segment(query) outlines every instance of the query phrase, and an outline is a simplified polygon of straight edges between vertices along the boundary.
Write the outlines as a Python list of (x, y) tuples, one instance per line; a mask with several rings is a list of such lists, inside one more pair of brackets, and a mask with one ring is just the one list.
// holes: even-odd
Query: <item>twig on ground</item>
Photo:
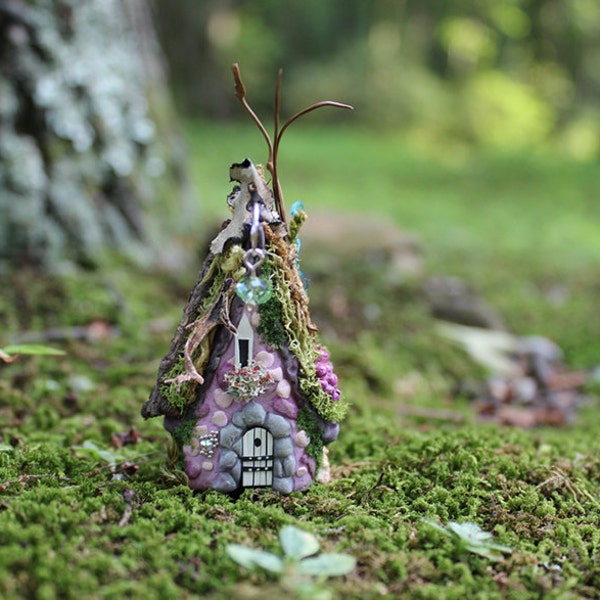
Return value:
[(123, 492), (123, 496), (126, 506), (123, 515), (117, 526), (121, 528), (129, 524), (131, 517), (133, 509), (133, 503), (136, 497), (136, 494), (134, 490), (130, 488), (126, 488)]

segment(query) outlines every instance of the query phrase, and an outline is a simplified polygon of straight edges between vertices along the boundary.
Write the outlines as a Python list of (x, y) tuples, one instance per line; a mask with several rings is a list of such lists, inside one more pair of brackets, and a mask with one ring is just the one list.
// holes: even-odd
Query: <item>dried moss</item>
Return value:
[[(317, 340), (315, 332), (310, 330), (306, 312), (295, 304), (290, 289), (291, 284), (286, 278), (283, 258), (274, 253), (275, 249), (271, 248), (269, 256), (269, 265), (265, 271), (272, 280), (274, 288), (273, 298), (269, 302), (276, 300), (271, 312), (267, 312), (268, 319), (263, 326), (261, 313), (261, 330), (267, 336), (273, 335), (274, 341), (278, 341), (280, 337), (285, 336), (288, 347), (298, 360), (300, 367), (299, 386), (304, 396), (322, 418), (326, 421), (341, 421), (347, 412), (348, 406), (345, 401), (334, 402), (331, 398), (323, 389), (316, 374), (315, 362), (318, 355), (317, 350)], [(275, 333), (271, 334), (266, 326), (274, 327)]]

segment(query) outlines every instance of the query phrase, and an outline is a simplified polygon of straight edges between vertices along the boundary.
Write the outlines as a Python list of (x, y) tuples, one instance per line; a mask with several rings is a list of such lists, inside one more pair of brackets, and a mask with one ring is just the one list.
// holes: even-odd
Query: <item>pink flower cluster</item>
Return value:
[(225, 374), (224, 379), (228, 386), (228, 393), (238, 399), (245, 400), (258, 397), (266, 391), (273, 382), (272, 376), (260, 365), (253, 361), (246, 366), (231, 370)]
[(327, 350), (323, 349), (319, 349), (319, 355), (315, 362), (316, 374), (320, 381), (322, 388), (327, 394), (331, 396), (334, 401), (338, 401), (341, 396), (341, 392), (337, 387), (338, 379), (337, 375), (333, 372), (333, 366), (330, 361), (330, 356)]

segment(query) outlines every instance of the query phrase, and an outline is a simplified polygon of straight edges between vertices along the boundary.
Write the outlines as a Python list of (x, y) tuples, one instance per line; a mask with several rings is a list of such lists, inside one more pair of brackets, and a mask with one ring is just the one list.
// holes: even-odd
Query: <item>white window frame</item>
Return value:
[(245, 310), (237, 327), (237, 331), (235, 337), (235, 367), (239, 368), (246, 365), (241, 363), (242, 355), (240, 345), (240, 341), (247, 341), (247, 360), (246, 364), (250, 363), (253, 359), (254, 337), (254, 330), (251, 324), (248, 316)]

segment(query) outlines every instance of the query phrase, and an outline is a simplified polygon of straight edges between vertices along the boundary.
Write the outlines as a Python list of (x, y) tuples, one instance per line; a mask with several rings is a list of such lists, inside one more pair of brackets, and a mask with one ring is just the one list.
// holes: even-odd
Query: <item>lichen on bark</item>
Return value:
[(143, 0), (123, 4), (114, 0), (89, 2), (32, 0), (0, 6), (3, 39), (0, 50), (0, 268), (34, 266), (50, 270), (62, 269), (66, 265), (95, 266), (105, 250), (116, 251), (144, 264), (153, 260), (152, 245), (168, 222), (165, 198), (181, 198), (174, 184), (179, 176), (175, 160), (178, 144), (171, 128), (167, 94), (160, 73), (158, 54)]

